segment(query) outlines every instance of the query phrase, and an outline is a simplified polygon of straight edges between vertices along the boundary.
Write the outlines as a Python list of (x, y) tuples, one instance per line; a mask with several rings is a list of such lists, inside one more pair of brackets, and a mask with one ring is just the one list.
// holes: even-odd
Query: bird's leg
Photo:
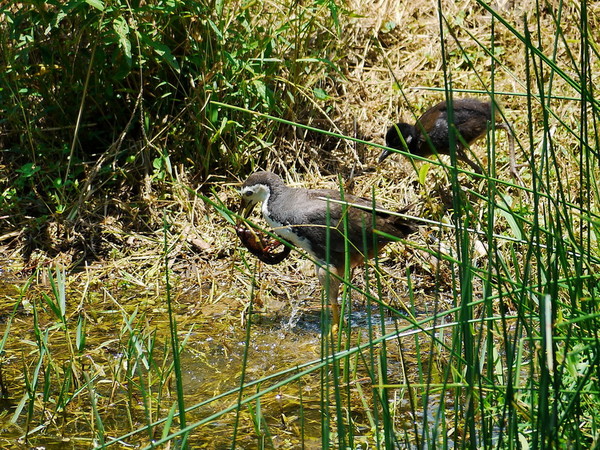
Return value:
[(510, 127), (507, 123), (500, 123), (495, 126), (506, 131), (509, 143), (509, 164), (511, 176), (519, 182), (524, 187), (524, 183), (517, 169), (525, 164), (516, 165), (515, 142), (515, 138), (513, 133)]
[(482, 168), (476, 163), (470, 159), (468, 157), (462, 148), (463, 147), (461, 147), (457, 149), (457, 159), (458, 159), (466, 163), (478, 174), (482, 174), (483, 172)]
[(335, 275), (339, 275), (337, 269), (331, 265), (327, 267), (317, 267), (317, 275), (327, 297), (332, 313), (332, 321), (334, 332), (339, 327), (340, 315), (340, 311), (338, 301), (339, 288), (341, 283), (339, 278)]

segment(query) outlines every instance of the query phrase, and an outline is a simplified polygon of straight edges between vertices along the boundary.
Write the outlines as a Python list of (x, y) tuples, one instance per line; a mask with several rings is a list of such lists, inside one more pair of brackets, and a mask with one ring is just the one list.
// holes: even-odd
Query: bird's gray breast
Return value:
[(262, 208), (263, 217), (276, 234), (297, 247), (303, 248), (315, 258), (318, 259), (314, 252), (311, 241), (308, 237), (310, 234), (309, 229), (312, 224), (305, 223), (302, 203), (296, 196), (290, 195), (288, 196), (273, 196), (267, 201), (263, 203)]

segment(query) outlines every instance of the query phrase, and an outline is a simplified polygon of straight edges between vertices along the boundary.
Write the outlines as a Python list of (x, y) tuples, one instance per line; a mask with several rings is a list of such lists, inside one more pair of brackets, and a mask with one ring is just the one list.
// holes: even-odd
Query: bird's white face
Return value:
[(263, 184), (256, 184), (242, 187), (240, 193), (242, 197), (242, 202), (241, 209), (244, 217), (248, 217), (256, 204), (260, 202), (264, 202), (268, 199), (270, 192), (269, 187)]
[(246, 186), (242, 188), (241, 193), (242, 197), (247, 201), (251, 201), (254, 203), (262, 202), (266, 200), (269, 194), (269, 189), (266, 185), (260, 184), (255, 184), (257, 185)]

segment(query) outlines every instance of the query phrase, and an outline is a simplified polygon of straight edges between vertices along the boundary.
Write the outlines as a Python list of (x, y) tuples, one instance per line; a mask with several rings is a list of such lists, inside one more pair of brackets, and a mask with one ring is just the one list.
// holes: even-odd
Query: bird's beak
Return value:
[(384, 161), (392, 152), (384, 149), (381, 153), (378, 159), (378, 163), (380, 163)]
[(245, 219), (249, 217), (256, 204), (257, 203), (253, 201), (242, 197), (240, 207), (238, 213), (241, 216)]

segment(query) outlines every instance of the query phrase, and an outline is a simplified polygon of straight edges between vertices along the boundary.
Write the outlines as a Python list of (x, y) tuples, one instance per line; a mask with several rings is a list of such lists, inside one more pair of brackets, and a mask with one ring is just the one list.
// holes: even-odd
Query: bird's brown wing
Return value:
[[(365, 245), (372, 246), (373, 229), (392, 235), (400, 238), (409, 235), (417, 230), (416, 224), (409, 220), (384, 212), (381, 207), (369, 199), (351, 195), (345, 195), (343, 200), (349, 203), (348, 206), (333, 202), (329, 203), (329, 225), (336, 228), (342, 233), (348, 227), (348, 233), (354, 245), (365, 248), (364, 237), (372, 241)], [(312, 198), (330, 198), (334, 200), (342, 200), (339, 192), (331, 190), (314, 190), (310, 191)], [(383, 242), (388, 241), (381, 236), (377, 238)], [(355, 207), (351, 204), (363, 206), (364, 208)], [(343, 245), (345, 241), (341, 240), (338, 244)]]
[(417, 120), (415, 127), (419, 135), (419, 148), (424, 156), (432, 154), (431, 148), (427, 141), (427, 135), (432, 132), (435, 128), (436, 123), (442, 114), (446, 112), (447, 108), (445, 102), (441, 102), (428, 110)]

